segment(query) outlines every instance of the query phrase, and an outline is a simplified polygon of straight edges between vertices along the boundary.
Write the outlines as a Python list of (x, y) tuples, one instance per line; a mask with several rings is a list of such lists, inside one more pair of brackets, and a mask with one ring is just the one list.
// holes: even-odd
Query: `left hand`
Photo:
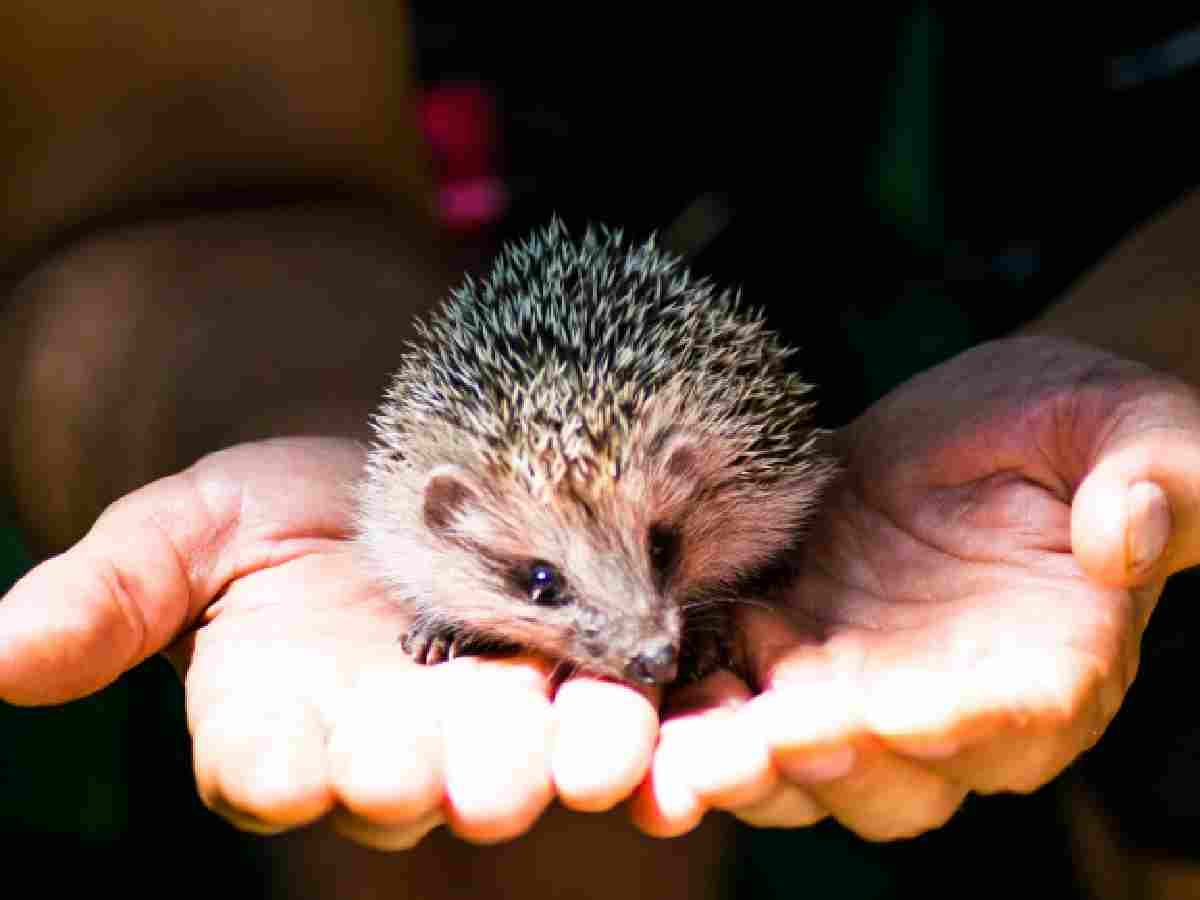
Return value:
[(1137, 669), (1140, 639), (1168, 575), (1200, 561), (1200, 400), (1192, 387), (1142, 366), (1074, 343), (1038, 338), (1000, 341), (977, 348), (899, 387), (837, 436), (844, 475), (831, 492), (806, 544), (802, 573), (787, 597), (787, 616), (748, 609), (740, 615), (745, 649), (762, 693), (721, 672), (669, 701), (651, 774), (633, 800), (633, 818), (647, 832), (666, 835), (688, 831), (708, 808), (725, 808), (753, 825), (808, 825), (829, 815), (867, 839), (888, 839), (917, 834), (945, 823), (969, 792), (1032, 791), (1050, 780), (1100, 737), (1122, 701)]
[(411, 847), (442, 822), (468, 841), (492, 842), (517, 836), (531, 827), (555, 796), (576, 810), (605, 810), (626, 797), (646, 773), (657, 730), (653, 696), (580, 676), (554, 692), (549, 663), (529, 656), (495, 660), (464, 658), (436, 667), (417, 666), (396, 642), (409, 623), (406, 608), (383, 595), (349, 542), (354, 516), (348, 488), (362, 472), (364, 449), (352, 439), (289, 438), (243, 444), (206, 456), (189, 469), (141, 488), (113, 503), (79, 544), (30, 571), (0, 602), (0, 700), (30, 705), (62, 702), (96, 691), (151, 654), (165, 649), (183, 678), (200, 797), (215, 811), (243, 829), (273, 834), (331, 814), (334, 826), (357, 842), (384, 850)]

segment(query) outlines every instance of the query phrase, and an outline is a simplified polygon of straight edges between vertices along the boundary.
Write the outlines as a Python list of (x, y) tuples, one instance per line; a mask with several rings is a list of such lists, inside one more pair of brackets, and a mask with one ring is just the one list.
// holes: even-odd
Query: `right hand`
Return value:
[(694, 827), (707, 807), (726, 808), (752, 824), (799, 826), (830, 816), (866, 839), (913, 836), (944, 824), (968, 793), (1027, 792), (1044, 785), (1099, 739), (1124, 699), (1138, 665), (1141, 638), (1168, 576), (1200, 562), (1200, 393), (1185, 382), (1091, 347), (1059, 339), (1023, 338), (983, 344), (901, 385), (836, 436), (843, 472), (812, 525), (800, 575), (787, 593), (793, 617), (748, 607), (740, 613), (748, 665), (762, 691), (756, 696), (726, 672), (673, 699), (682, 711), (666, 714), (651, 777), (634, 802), (635, 821), (655, 835), (677, 834)]
[(150, 655), (165, 649), (183, 678), (198, 788), (206, 804), (242, 829), (272, 834), (331, 814), (335, 828), (358, 842), (382, 849), (408, 848), (443, 821), (461, 837), (482, 843), (506, 839), (528, 830), (556, 794), (569, 807), (598, 812), (628, 796), (645, 775), (657, 735), (656, 700), (619, 685), (579, 678), (553, 692), (547, 662), (528, 657), (499, 660), (464, 658), (432, 668), (414, 664), (397, 643), (407, 624), (405, 612), (369, 579), (350, 539), (353, 511), (349, 488), (363, 469), (363, 448), (349, 440), (298, 438), (244, 444), (206, 457), (182, 473), (155, 482), (115, 502), (76, 546), (30, 571), (0, 603), (0, 699), (23, 705), (61, 703), (98, 690)]

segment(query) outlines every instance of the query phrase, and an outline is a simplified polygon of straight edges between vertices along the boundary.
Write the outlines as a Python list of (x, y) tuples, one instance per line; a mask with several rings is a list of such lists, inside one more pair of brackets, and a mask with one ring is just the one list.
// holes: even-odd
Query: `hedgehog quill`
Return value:
[(618, 231), (591, 229), (575, 240), (558, 221), (502, 253), (486, 280), (466, 283), (418, 332), (373, 422), (376, 436), (359, 493), (359, 539), (391, 595), (413, 613), (401, 646), (418, 662), (433, 665), (464, 653), (533, 648), (577, 669), (633, 683), (663, 685), (732, 664), (731, 610), (736, 602), (768, 602), (772, 584), (793, 560), (808, 518), (834, 467), (818, 450), (810, 386), (789, 368), (789, 350), (737, 296), (692, 276), (680, 260), (650, 242), (634, 245)]

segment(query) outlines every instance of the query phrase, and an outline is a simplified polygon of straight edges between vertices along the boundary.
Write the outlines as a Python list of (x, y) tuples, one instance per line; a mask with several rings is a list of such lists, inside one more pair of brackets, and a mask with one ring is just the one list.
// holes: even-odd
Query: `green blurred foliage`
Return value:
[(927, 4), (918, 4), (903, 22), (898, 37), (894, 70), (883, 111), (882, 134), (868, 179), (867, 192), (874, 200), (882, 221), (893, 226), (910, 241), (923, 250), (944, 250), (944, 205), (940, 188), (938, 151), (939, 145), (937, 88), (943, 36), (941, 24)]

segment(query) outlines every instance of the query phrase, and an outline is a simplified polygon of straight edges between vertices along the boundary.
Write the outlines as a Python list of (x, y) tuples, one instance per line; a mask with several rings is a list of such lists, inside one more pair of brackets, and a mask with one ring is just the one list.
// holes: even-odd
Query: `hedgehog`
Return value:
[(813, 420), (812, 388), (789, 365), (794, 352), (766, 327), (762, 312), (744, 308), (739, 294), (692, 275), (681, 260), (650, 240), (632, 243), (618, 230), (592, 226), (576, 240), (556, 217), (549, 226), (501, 252), (487, 278), (466, 281), (416, 333), (373, 421), (374, 435), (359, 493), (358, 539), (388, 594), (411, 613), (401, 647), (419, 663), (436, 664), (463, 654), (532, 648), (573, 670), (634, 684), (665, 685), (735, 664), (731, 611), (738, 602), (767, 603), (792, 569), (807, 521), (834, 470)]

